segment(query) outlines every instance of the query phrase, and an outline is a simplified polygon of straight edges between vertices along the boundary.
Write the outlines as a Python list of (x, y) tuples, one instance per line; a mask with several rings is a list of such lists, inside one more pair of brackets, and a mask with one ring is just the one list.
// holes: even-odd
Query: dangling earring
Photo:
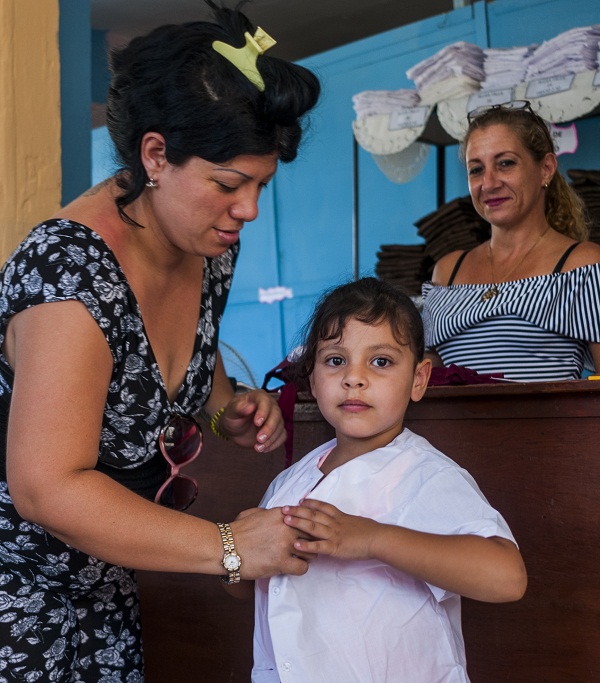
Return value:
[(158, 186), (158, 182), (152, 177), (150, 177), (148, 181), (145, 183), (146, 187), (151, 188), (157, 188)]

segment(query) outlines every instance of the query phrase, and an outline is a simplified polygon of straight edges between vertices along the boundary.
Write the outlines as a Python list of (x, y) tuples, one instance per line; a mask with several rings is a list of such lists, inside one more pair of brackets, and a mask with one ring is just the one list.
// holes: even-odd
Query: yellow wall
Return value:
[(61, 187), (60, 102), (60, 67), (58, 38), (59, 16), (58, 0), (0, 0), (0, 263), (4, 261), (19, 242), (36, 223), (53, 214), (60, 207)]

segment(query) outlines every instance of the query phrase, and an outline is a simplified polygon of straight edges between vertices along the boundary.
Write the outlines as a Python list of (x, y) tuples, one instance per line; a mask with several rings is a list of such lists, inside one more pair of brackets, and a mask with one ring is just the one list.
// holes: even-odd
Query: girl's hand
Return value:
[(253, 448), (259, 452), (269, 452), (284, 444), (286, 436), (282, 415), (279, 407), (275, 399), (263, 390), (253, 390), (245, 393), (234, 395), (227, 405), (217, 424), (218, 429), (226, 435), (235, 443), (240, 446)]
[(299, 540), (294, 543), (295, 550), (302, 552), (320, 553), (348, 560), (365, 560), (371, 558), (371, 543), (380, 525), (372, 519), (346, 514), (331, 504), (307, 498), (300, 506), (284, 506), (282, 510), (285, 523), (308, 536), (315, 537), (315, 541)]

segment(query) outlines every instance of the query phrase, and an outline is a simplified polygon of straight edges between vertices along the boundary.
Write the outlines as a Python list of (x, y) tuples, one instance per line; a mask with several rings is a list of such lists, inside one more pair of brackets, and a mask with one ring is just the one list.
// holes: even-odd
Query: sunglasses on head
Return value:
[(467, 113), (467, 121), (470, 124), (476, 119), (492, 111), (500, 109), (504, 110), (521, 111), (527, 112), (534, 116), (537, 116), (531, 107), (530, 101), (526, 100), (515, 100), (504, 103), (480, 106)]
[(158, 441), (160, 451), (170, 466), (170, 475), (158, 491), (155, 497), (155, 502), (169, 508), (182, 511), (188, 508), (196, 498), (198, 493), (198, 485), (194, 479), (180, 473), (180, 469), (189, 464), (198, 457), (202, 449), (203, 443), (203, 434), (200, 426), (193, 417), (175, 414), (161, 430)]

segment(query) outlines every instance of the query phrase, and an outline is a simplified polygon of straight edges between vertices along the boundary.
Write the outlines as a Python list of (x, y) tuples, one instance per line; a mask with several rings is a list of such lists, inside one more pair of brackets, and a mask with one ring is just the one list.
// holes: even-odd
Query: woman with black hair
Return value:
[(264, 54), (273, 41), (241, 13), (210, 3), (215, 21), (161, 27), (114, 53), (107, 111), (108, 127), (122, 164), (117, 174), (64, 207), (58, 215), (35, 227), (4, 265), (0, 295), (0, 425), (3, 429), (0, 465), (0, 668), (4, 680), (101, 681), (136, 683), (144, 678), (134, 569), (215, 574), (230, 582), (282, 573), (304, 574), (309, 558), (293, 550), (299, 533), (283, 524), (280, 511), (256, 511), (230, 524), (217, 525), (181, 512), (194, 500), (197, 484), (178, 470), (200, 453), (203, 435), (195, 417), (203, 412), (215, 434), (263, 453), (283, 443), (285, 434), (277, 404), (262, 390), (234, 396), (217, 348), (218, 329), (230, 286), (244, 224), (256, 218), (259, 194), (276, 172), (278, 162), (294, 160), (302, 133), (301, 119), (318, 102), (319, 82), (307, 69)]

